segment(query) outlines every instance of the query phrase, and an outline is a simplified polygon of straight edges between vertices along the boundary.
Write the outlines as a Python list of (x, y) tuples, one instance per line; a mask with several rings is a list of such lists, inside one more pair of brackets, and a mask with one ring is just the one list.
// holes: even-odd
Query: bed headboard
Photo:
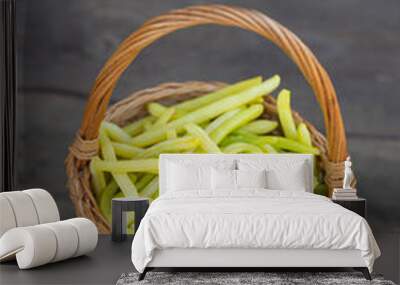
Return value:
[(308, 166), (310, 170), (310, 175), (309, 179), (310, 183), (310, 189), (307, 189), (308, 192), (313, 192), (312, 188), (313, 174), (313, 155), (309, 154), (161, 154), (159, 158), (159, 194), (164, 194), (166, 190), (167, 162), (171, 161), (172, 162), (176, 161), (176, 162), (184, 160), (196, 164), (203, 165), (208, 164), (212, 165), (213, 163), (222, 160), (230, 160), (234, 161), (243, 158), (250, 158), (266, 160), (271, 161), (289, 160), (300, 161), (304, 161)]

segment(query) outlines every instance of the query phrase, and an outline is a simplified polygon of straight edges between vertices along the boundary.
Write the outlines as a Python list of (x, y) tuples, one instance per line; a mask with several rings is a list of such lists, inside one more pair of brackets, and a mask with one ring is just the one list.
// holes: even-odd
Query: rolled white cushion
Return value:
[(8, 230), (17, 227), (16, 222), (13, 210), (10, 203), (6, 197), (0, 196), (0, 237)]
[(18, 265), (20, 269), (27, 269), (77, 256), (85, 254), (91, 251), (97, 246), (98, 234), (96, 226), (89, 220), (82, 218), (73, 219), (46, 224), (42, 224), (28, 227), (20, 227), (9, 230), (0, 238), (0, 261), (8, 260), (16, 257)]
[(74, 256), (78, 248), (78, 243), (79, 239), (77, 231), (73, 228), (72, 228), (71, 224), (66, 221), (61, 221), (63, 222), (58, 222), (43, 224), (43, 226), (48, 228), (53, 231), (56, 237), (57, 246), (56, 248), (56, 252), (51, 262), (55, 262), (69, 258)]
[(9, 201), (14, 213), (17, 227), (22, 227), (35, 225), (39, 223), (38, 215), (35, 208), (33, 201), (28, 194), (21, 191), (12, 191), (10, 192), (6, 192), (0, 193), (0, 197), (1, 196), (5, 197)]
[(52, 196), (47, 191), (42, 189), (37, 188), (35, 189), (28, 189), (21, 192), (28, 194), (32, 200), (36, 209), (39, 221), (39, 224), (49, 223), (61, 220), (60, 219), (59, 212), (56, 204)]
[(74, 218), (64, 221), (70, 224), (74, 227), (78, 234), (78, 247), (74, 255), (74, 257), (85, 254), (95, 249), (98, 241), (98, 232), (97, 228), (94, 223), (87, 219), (83, 218)]
[(6, 232), (0, 239), (0, 260), (8, 260), (15, 256), (16, 256), (17, 262), (20, 269), (26, 269), (42, 265), (51, 262), (55, 255), (57, 246), (56, 238), (52, 230), (41, 225), (35, 225), (37, 226), (22, 227), (14, 228)]

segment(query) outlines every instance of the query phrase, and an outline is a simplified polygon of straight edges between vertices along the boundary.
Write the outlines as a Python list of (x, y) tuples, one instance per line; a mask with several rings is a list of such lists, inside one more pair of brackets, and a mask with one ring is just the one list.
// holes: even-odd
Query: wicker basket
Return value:
[[(295, 112), (294, 116), (296, 123), (305, 122), (311, 132), (313, 144), (321, 150), (320, 165), (325, 172), (325, 180), (331, 192), (334, 187), (340, 186), (343, 180), (343, 162), (347, 156), (347, 145), (343, 122), (334, 87), (327, 73), (310, 50), (303, 43), (300, 39), (286, 28), (258, 11), (235, 7), (219, 5), (204, 5), (175, 10), (147, 21), (144, 25), (122, 42), (116, 51), (105, 64), (95, 82), (88, 101), (81, 126), (66, 158), (66, 167), (69, 180), (70, 196), (75, 206), (77, 215), (89, 218), (95, 223), (101, 233), (110, 233), (110, 226), (101, 213), (91, 190), (90, 175), (88, 164), (91, 158), (98, 154), (99, 145), (97, 140), (100, 123), (104, 119), (111, 121), (121, 126), (146, 115), (145, 107), (146, 103), (157, 100), (172, 100), (176, 102), (195, 96), (199, 96), (219, 88), (225, 84), (216, 82), (200, 82), (168, 83), (138, 92), (119, 102), (107, 110), (108, 103), (118, 80), (123, 72), (136, 57), (140, 51), (158, 39), (174, 31), (192, 26), (208, 24), (214, 24), (239, 27), (256, 33), (276, 44), (296, 64), (311, 87), (320, 105), (324, 118), (326, 133), (326, 138)], [(277, 118), (275, 99), (267, 96), (265, 100), (264, 118)]]

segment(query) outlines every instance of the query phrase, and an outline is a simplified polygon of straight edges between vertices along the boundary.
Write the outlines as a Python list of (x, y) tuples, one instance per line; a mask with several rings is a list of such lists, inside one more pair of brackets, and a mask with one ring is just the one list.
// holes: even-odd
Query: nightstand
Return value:
[(127, 223), (126, 212), (132, 211), (135, 212), (135, 233), (137, 229), (149, 206), (149, 199), (140, 197), (130, 198), (112, 198), (112, 241), (122, 241), (126, 239), (126, 229)]
[(333, 202), (340, 205), (345, 208), (354, 212), (365, 218), (366, 218), (366, 199), (362, 198), (355, 198), (357, 199), (347, 200), (340, 200), (332, 199)]

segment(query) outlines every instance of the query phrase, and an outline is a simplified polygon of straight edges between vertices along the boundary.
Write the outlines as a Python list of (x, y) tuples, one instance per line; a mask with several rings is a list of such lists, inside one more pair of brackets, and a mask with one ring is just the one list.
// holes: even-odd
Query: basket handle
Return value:
[(311, 87), (320, 105), (323, 114), (328, 144), (328, 160), (333, 163), (344, 161), (347, 155), (347, 146), (344, 126), (335, 90), (329, 76), (309, 48), (294, 34), (286, 28), (260, 12), (254, 10), (222, 5), (199, 5), (171, 11), (147, 21), (143, 26), (124, 40), (103, 67), (94, 84), (86, 107), (82, 123), (76, 140), (73, 146), (80, 148), (77, 152), (83, 151), (93, 145), (98, 135), (99, 126), (104, 118), (109, 101), (117, 82), (124, 71), (142, 50), (158, 39), (176, 30), (198, 25), (213, 24), (237, 27), (254, 32), (271, 41), (284, 51), (287, 56), (296, 64)]

